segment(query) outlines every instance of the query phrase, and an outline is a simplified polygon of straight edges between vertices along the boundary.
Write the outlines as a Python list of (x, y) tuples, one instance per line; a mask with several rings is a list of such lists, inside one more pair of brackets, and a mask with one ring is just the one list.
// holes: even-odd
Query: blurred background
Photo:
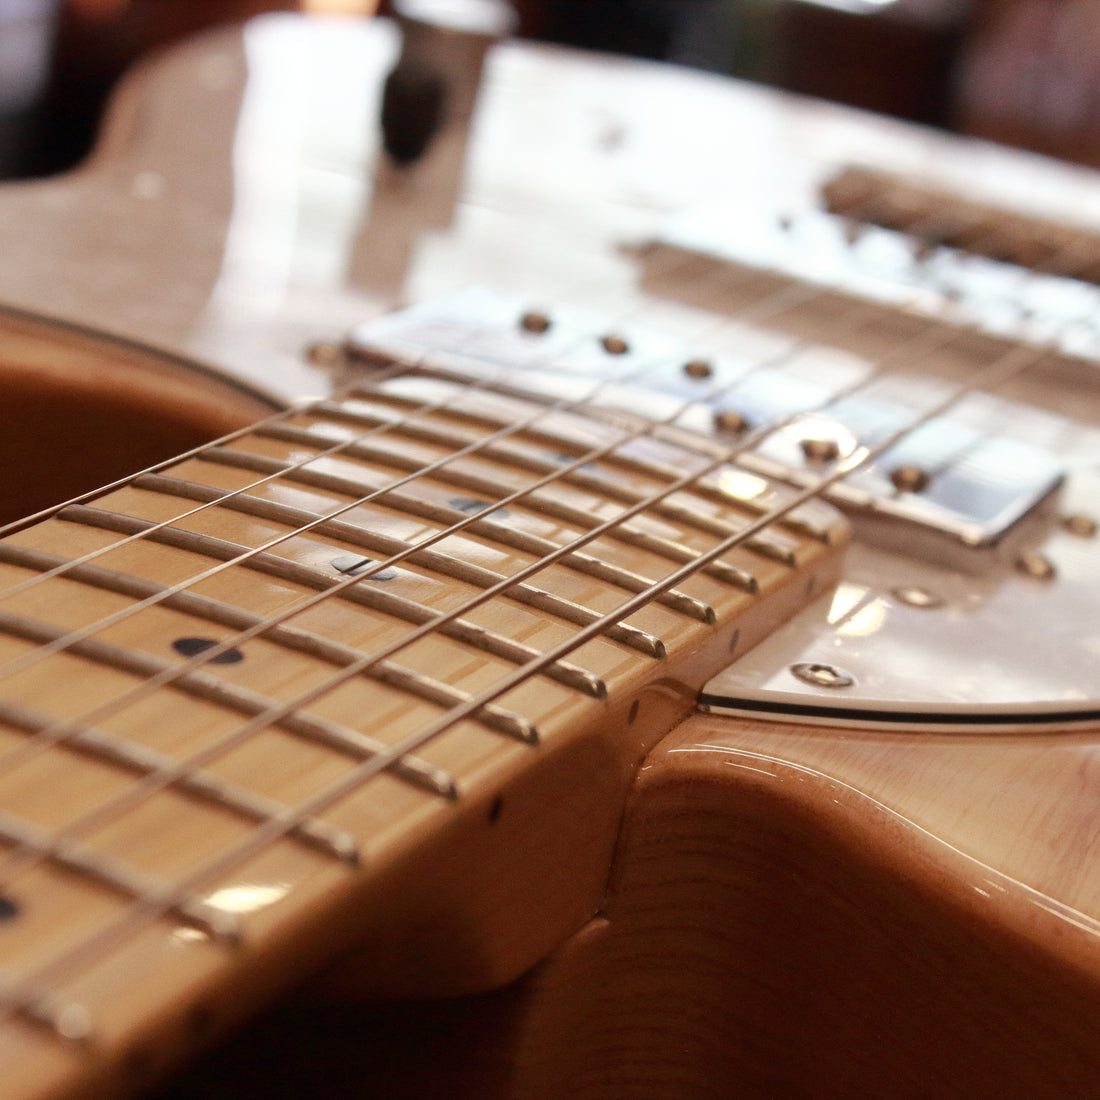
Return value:
[[(736, 76), (952, 130), (980, 135), (1080, 162), (1100, 165), (1100, 0), (516, 0), (520, 35), (584, 48), (666, 60)], [(0, 179), (34, 176), (64, 171), (88, 151), (107, 95), (120, 74), (142, 55), (210, 25), (243, 19), (269, 9), (355, 10), (367, 7), (365, 0), (93, 0), (0, 0)]]

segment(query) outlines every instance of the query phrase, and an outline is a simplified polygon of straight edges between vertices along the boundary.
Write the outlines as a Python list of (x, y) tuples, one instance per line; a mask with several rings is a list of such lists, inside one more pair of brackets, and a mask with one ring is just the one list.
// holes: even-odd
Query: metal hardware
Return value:
[(816, 466), (820, 466), (834, 461), (839, 457), (840, 448), (838, 443), (834, 438), (805, 438), (800, 441), (800, 446), (807, 463)]
[(912, 465), (904, 465), (896, 468), (891, 472), (890, 479), (895, 488), (900, 492), (911, 493), (917, 493), (922, 492), (928, 487), (930, 480), (928, 473), (920, 467)]
[(710, 378), (713, 374), (713, 366), (708, 360), (696, 358), (686, 362), (683, 367), (683, 373), (690, 378), (700, 380)]
[(1056, 575), (1056, 569), (1053, 563), (1044, 555), (1036, 551), (1024, 551), (1016, 557), (1016, 567), (1019, 572), (1031, 579), (1042, 581), (1052, 581)]
[(800, 680), (812, 686), (833, 690), (848, 688), (855, 684), (854, 677), (833, 665), (818, 663), (798, 663), (790, 667), (791, 674)]
[(1077, 537), (1089, 539), (1096, 537), (1098, 526), (1096, 520), (1089, 516), (1081, 514), (1072, 514), (1064, 517), (1061, 522), (1064, 530)]
[(713, 421), (714, 427), (718, 433), (735, 436), (739, 436), (743, 434), (750, 428), (750, 424), (741, 414), (734, 410), (723, 410), (715, 413)]
[(929, 610), (944, 606), (944, 600), (936, 594), (920, 586), (910, 585), (893, 588), (891, 594), (900, 602), (912, 607)]
[(531, 334), (540, 335), (548, 331), (551, 326), (550, 318), (546, 314), (535, 311), (530, 311), (523, 314), (519, 323), (522, 330)]

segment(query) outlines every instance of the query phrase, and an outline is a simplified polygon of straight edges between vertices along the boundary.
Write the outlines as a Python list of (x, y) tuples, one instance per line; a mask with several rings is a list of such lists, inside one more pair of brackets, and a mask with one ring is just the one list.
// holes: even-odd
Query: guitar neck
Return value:
[[(702, 681), (835, 579), (845, 527), (761, 521), (755, 509), (707, 486), (704, 455), (662, 440), (653, 422), (611, 427), (578, 404), (519, 398), (509, 385), (392, 368), (371, 389), (275, 417), (20, 529), (0, 543), (3, 765), (6, 968), (2, 1046), (12, 1095), (85, 1094), (90, 1081), (124, 1079), (137, 1061), (161, 1064), (353, 940), (367, 935), (373, 993), (454, 992), (493, 987), (521, 972), (595, 911), (630, 773), (643, 752), (686, 711)], [(647, 446), (667, 461), (639, 459)]]

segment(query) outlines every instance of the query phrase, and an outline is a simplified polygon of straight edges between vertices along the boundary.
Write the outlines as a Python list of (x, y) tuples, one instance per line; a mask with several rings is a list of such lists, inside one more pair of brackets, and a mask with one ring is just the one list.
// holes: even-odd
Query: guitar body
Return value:
[[(998, 687), (955, 705), (914, 699), (886, 718), (874, 697), (839, 707), (777, 679), (803, 629), (799, 616), (737, 664), (764, 684), (674, 724), (673, 710), (630, 744), (647, 751), (623, 806), (607, 807), (602, 863), (583, 863), (584, 897), (565, 906), (549, 957), (495, 991), (458, 978), (433, 990), (419, 971), (401, 989), (385, 939), (344, 952), (332, 969), (161, 1092), (149, 1092), (164, 1069), (133, 1063), (129, 1090), (160, 1096), (496, 1097), (667, 1100), (747, 1096), (1080, 1096), (1095, 1094), (1100, 1061), (1100, 879), (1095, 866), (1096, 681), (1075, 686), (1096, 638), (1087, 553), (1062, 585), (1056, 620), (1077, 610), (1063, 695), (999, 709)], [(386, 24), (352, 28), (276, 17), (197, 41), (138, 76), (122, 94), (96, 157), (76, 175), (0, 193), (5, 254), (0, 295), (17, 308), (99, 329), (129, 343), (133, 388), (105, 366), (99, 396), (117, 450), (97, 482), (247, 423), (273, 404), (332, 390), (349, 364), (331, 348), (353, 325), (472, 282), (502, 283), (536, 307), (565, 299), (630, 319), (656, 300), (694, 307), (678, 270), (653, 283), (653, 267), (621, 246), (662, 237), (671, 214), (717, 201), (803, 210), (824, 178), (852, 158), (919, 173), (946, 187), (978, 180), (990, 199), (1014, 205), (1038, 192), (1048, 209), (1096, 210), (1096, 179), (1060, 167), (691, 74), (510, 44), (493, 59), (474, 133), (444, 132), (424, 163), (400, 174), (381, 161), (369, 122), (397, 42)], [(987, 629), (1008, 684), (1033, 662), (1026, 644), (1037, 588), (1001, 563), (979, 566), (984, 582), (934, 560), (919, 577), (976, 592), (993, 572), (1021, 609)], [(1067, 451), (1087, 488), (1097, 473), (1093, 420)], [(858, 554), (847, 584), (881, 583), (905, 569)], [(894, 339), (912, 317), (887, 305), (868, 328), (873, 340)], [(903, 683), (913, 656), (902, 625), (884, 643)], [(1088, 421), (1097, 406), (1095, 370), (1075, 363), (1079, 398)], [(46, 396), (88, 376), (82, 359), (67, 377), (41, 366)], [(974, 655), (950, 650), (955, 620), (944, 620), (941, 665)], [(215, 364), (221, 378), (183, 372), (176, 356)], [(843, 658), (866, 659), (860, 633), (851, 629)], [(8, 371), (13, 393), (34, 390), (19, 369)], [(538, 893), (516, 904), (537, 925)], [(47, 468), (65, 443), (42, 447)], [(155, 410), (167, 389), (168, 425)]]

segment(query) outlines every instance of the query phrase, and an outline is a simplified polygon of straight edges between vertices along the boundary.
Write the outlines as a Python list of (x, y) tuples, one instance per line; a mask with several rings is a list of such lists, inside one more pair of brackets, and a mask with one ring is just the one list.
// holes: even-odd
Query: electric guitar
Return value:
[[(514, 44), (492, 55), (473, 126), (445, 126), (420, 163), (398, 171), (379, 154), (372, 118), (397, 45), (393, 29), (275, 17), (195, 41), (135, 76), (116, 104), (95, 157), (77, 173), (0, 193), (10, 520), (0, 543), (0, 1097), (186, 1094), (573, 1097), (1088, 1095), (1096, 1091), (1100, 908), (1093, 865), (1099, 599), (1095, 526), (1100, 450), (1092, 239), (1084, 227), (1067, 241), (1021, 193), (1088, 214), (1094, 176), (695, 74)], [(170, 1075), (281, 998), (289, 1006), (238, 1041), (275, 1051), (310, 1034), (314, 1049), (248, 1081)], [(906, 182), (841, 171), (851, 161), (891, 166)], [(342, 1007), (317, 1009), (305, 982), (322, 983)]]

